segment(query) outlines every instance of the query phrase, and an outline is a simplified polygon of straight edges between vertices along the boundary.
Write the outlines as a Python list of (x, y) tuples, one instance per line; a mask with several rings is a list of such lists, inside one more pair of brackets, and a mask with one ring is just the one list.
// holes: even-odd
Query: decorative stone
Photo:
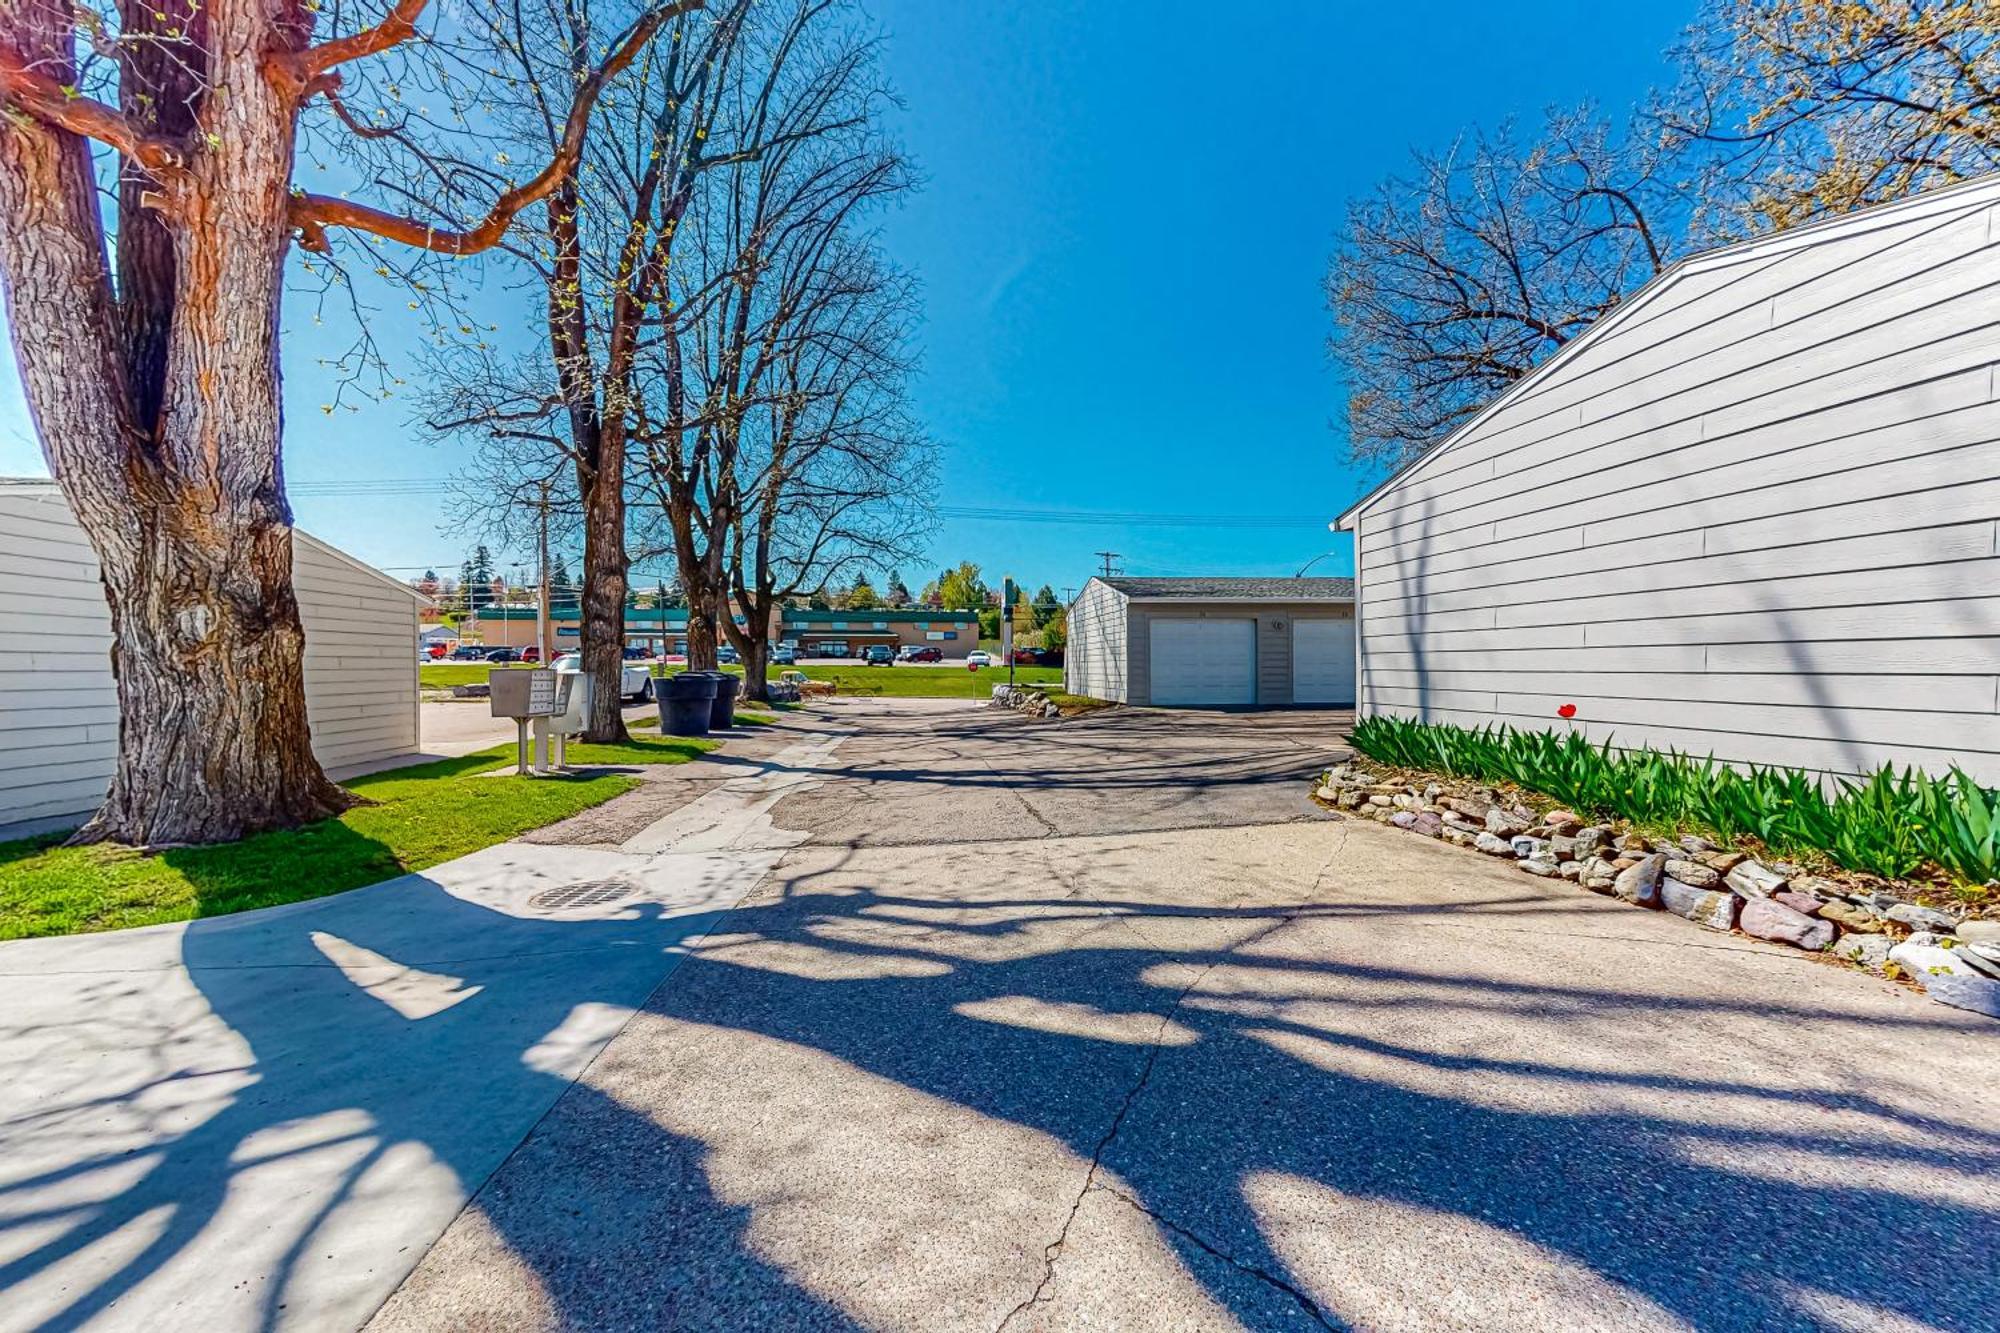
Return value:
[(1823, 949), (1834, 940), (1835, 928), (1832, 923), (1806, 916), (1771, 898), (1747, 899), (1739, 913), (1738, 926), (1746, 934), (1812, 951)]
[(1463, 798), (1454, 798), (1444, 803), (1453, 811), (1479, 823), (1483, 826), (1488, 810), (1492, 808), (1490, 802), (1484, 802)]
[(1725, 879), (1731, 889), (1745, 898), (1766, 898), (1786, 884), (1785, 877), (1753, 859), (1744, 859), (1725, 872)]
[(1316, 789), (1315, 795), (1321, 800), (1331, 803), (1337, 801), (1340, 794), (1339, 789), (1330, 785), (1323, 785)]
[(1558, 868), (1558, 874), (1566, 880), (1581, 881), (1583, 867), (1581, 862), (1574, 860), (1567, 860), (1559, 863)]
[(1566, 833), (1582, 827), (1584, 821), (1573, 812), (1566, 809), (1558, 809), (1548, 813), (1543, 819), (1543, 823), (1556, 831)]
[(1400, 793), (1391, 798), (1392, 804), (1401, 810), (1412, 811), (1422, 808), (1423, 803), (1422, 798), (1410, 793)]
[(1557, 857), (1559, 861), (1576, 860), (1578, 853), (1578, 845), (1576, 837), (1557, 834), (1550, 839), (1551, 850)]
[(1954, 952), (1961, 956), (1973, 969), (2000, 980), (2000, 945), (1985, 943), (1966, 943), (1962, 940)]
[(1421, 812), (1414, 815), (1413, 820), (1410, 826), (1413, 831), (1423, 836), (1434, 838), (1440, 837), (1444, 830), (1444, 823), (1436, 814)]
[(1893, 946), (1893, 942), (1880, 934), (1852, 934), (1841, 936), (1831, 948), (1834, 956), (1878, 970), (1887, 959)]
[(1475, 845), (1475, 839), (1474, 835), (1455, 828), (1446, 828), (1442, 834), (1443, 840), (1453, 845), (1461, 847), (1471, 847)]
[(2000, 1019), (2000, 982), (1986, 976), (1972, 975), (1935, 976), (1925, 990), (1930, 998), (1943, 1004)]
[(1418, 817), (1415, 813), (1405, 810), (1399, 810), (1389, 816), (1389, 822), (1400, 828), (1409, 829), (1413, 827)]
[(1696, 862), (1683, 859), (1670, 859), (1666, 862), (1665, 873), (1693, 886), (1701, 888), (1714, 888), (1722, 882), (1722, 874), (1710, 867)]
[(1788, 888), (1772, 894), (1772, 900), (1796, 912), (1809, 917), (1820, 916), (1820, 910), (1824, 904), (1820, 898)]
[(1921, 985), (1928, 985), (1932, 978), (1942, 975), (1976, 975), (1976, 970), (1964, 961), (1957, 950), (1945, 948), (1936, 943), (1911, 940), (1897, 944), (1890, 950), (1889, 957)]
[(1486, 830), (1503, 838), (1510, 839), (1525, 832), (1529, 825), (1526, 821), (1496, 806), (1488, 810), (1484, 821)]
[(1531, 857), (1516, 861), (1519, 868), (1531, 874), (1543, 877), (1555, 877), (1559, 870), (1558, 863), (1551, 859), (1540, 857)]
[(1678, 841), (1682, 849), (1689, 853), (1713, 852), (1721, 849), (1715, 843), (1696, 835), (1684, 835)]
[(1580, 881), (1584, 887), (1593, 891), (1610, 894), (1619, 871), (1613, 862), (1599, 857), (1595, 857), (1581, 863)]
[(1378, 794), (1368, 796), (1367, 801), (1369, 805), (1380, 808), (1391, 808), (1395, 803), (1390, 796)]
[(1604, 849), (1609, 844), (1610, 832), (1603, 826), (1587, 826), (1576, 833), (1576, 851), (1579, 859), (1587, 861)]
[(1813, 875), (1796, 875), (1790, 877), (1789, 884), (1790, 890), (1809, 895), (1821, 900), (1829, 900), (1843, 895), (1844, 889), (1838, 882), (1824, 877)]
[(1361, 803), (1360, 794), (1350, 789), (1342, 789), (1336, 801), (1337, 807), (1350, 810), (1358, 808)]
[(1614, 846), (1622, 852), (1629, 854), (1646, 854), (1652, 849), (1645, 836), (1635, 833), (1627, 833), (1614, 840)]
[(1726, 873), (1748, 858), (1744, 853), (1732, 851), (1699, 852), (1693, 858), (1721, 872)]
[(1666, 910), (1682, 916), (1710, 929), (1726, 933), (1733, 928), (1741, 899), (1733, 893), (1719, 890), (1704, 890), (1669, 877), (1663, 877), (1659, 886), (1660, 901)]
[(1993, 944), (2000, 945), (2000, 920), (1986, 919), (1968, 919), (1957, 924), (1955, 932), (1961, 940), (1971, 943)]
[(1664, 854), (1654, 853), (1619, 873), (1613, 884), (1613, 892), (1617, 897), (1643, 907), (1656, 907), (1660, 905), (1659, 886), (1668, 860)]
[(1511, 842), (1491, 832), (1482, 832), (1475, 837), (1474, 846), (1480, 851), (1490, 855), (1511, 857), (1515, 855)]
[(1555, 860), (1550, 841), (1524, 834), (1516, 836), (1509, 840), (1515, 856), (1523, 859), (1538, 858)]
[(1916, 904), (1899, 902), (1887, 908), (1884, 914), (1888, 919), (1908, 925), (1915, 929), (1947, 933), (1953, 932), (1958, 924), (1957, 919), (1945, 913)]
[(1821, 903), (1818, 914), (1821, 918), (1838, 923), (1845, 931), (1874, 934), (1883, 931), (1882, 920), (1869, 909), (1835, 898)]

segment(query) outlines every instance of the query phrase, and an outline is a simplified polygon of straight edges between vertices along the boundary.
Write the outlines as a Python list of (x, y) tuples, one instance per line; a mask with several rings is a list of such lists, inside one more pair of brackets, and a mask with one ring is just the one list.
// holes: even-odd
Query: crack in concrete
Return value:
[[(1190, 994), (1233, 953), (1271, 937), (1299, 918), (1299, 914), (1318, 899), (1326, 876), (1348, 840), (1347, 829), (1318, 870), (1306, 895), (1278, 920), (1233, 945), (1205, 966), (1178, 992), (1163, 1015), (1134, 1083), (1127, 1091), (1110, 1125), (1096, 1146), (1081, 1188), (1073, 1201), (1056, 1238), (1044, 1247), (1044, 1272), (1035, 1289), (997, 1324), (995, 1333), (1004, 1333), (1014, 1319), (1035, 1305), (1047, 1301), (1071, 1230), (1084, 1201), (1095, 1187), (1119, 1196), (1151, 1217), (1157, 1217), (1123, 1193), (1097, 1183), (1104, 1156), (1118, 1136), (1127, 1117), (1147, 1087), (1165, 1046), (1164, 1036)], [(1282, 1281), (1230, 1259), (1242, 1271), (1254, 1273), (1287, 1290), (1325, 1324), (1316, 1306)], [(1150, 948), (1152, 943), (1130, 918), (1120, 917)], [(1190, 1240), (1209, 1250), (1211, 1246), (1188, 1232)], [(1182, 1229), (1156, 1218), (1179, 1233)], [(1217, 1257), (1229, 1258), (1216, 1249)]]
[(1230, 1266), (1279, 1290), (1298, 1304), (1304, 1312), (1323, 1327), (1336, 1329), (1344, 1327), (1332, 1319), (1302, 1290), (1268, 1270), (1240, 1259), (1191, 1229), (1177, 1223), (1145, 1205), (1134, 1197), (1113, 1187), (1099, 1184), (1090, 1188), (1119, 1200), (1162, 1227), (1185, 1239), (1206, 1253)]

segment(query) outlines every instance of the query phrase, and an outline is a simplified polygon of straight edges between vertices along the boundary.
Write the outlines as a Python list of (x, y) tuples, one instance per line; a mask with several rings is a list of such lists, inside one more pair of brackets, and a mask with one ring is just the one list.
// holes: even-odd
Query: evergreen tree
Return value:
[(1053, 618), (1061, 613), (1061, 605), (1052, 587), (1045, 584), (1036, 593), (1032, 604), (1034, 625), (1037, 630), (1044, 628)]

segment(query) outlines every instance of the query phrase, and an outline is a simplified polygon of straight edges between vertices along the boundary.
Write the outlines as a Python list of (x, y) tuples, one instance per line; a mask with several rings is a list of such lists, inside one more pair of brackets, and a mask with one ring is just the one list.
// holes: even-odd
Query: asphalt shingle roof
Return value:
[(1351, 601), (1354, 597), (1354, 581), (1348, 578), (1315, 577), (1303, 578), (1267, 577), (1235, 578), (1223, 577), (1158, 578), (1113, 577), (1101, 581), (1132, 598), (1152, 599), (1169, 598), (1212, 600), (1248, 600)]

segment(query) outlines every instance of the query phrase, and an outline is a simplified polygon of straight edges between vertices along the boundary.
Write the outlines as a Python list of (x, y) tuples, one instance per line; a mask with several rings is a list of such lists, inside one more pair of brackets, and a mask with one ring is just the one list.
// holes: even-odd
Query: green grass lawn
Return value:
[[(115, 847), (60, 847), (61, 835), (0, 844), (0, 939), (68, 934), (211, 916), (323, 896), (422, 869), (559, 820), (611, 799), (639, 782), (628, 774), (604, 773), (557, 779), (479, 776), (514, 758), (511, 744), (464, 756), (351, 780), (345, 786), (374, 803), (301, 829), (265, 834), (229, 844), (144, 855)], [(573, 765), (681, 764), (715, 748), (715, 742), (637, 737), (623, 746), (571, 745)]]
[[(772, 667), (768, 677), (775, 680), (783, 670), (798, 670), (812, 680), (835, 682), (840, 695), (913, 697), (988, 698), (994, 686), (1008, 682), (1006, 667), (987, 667), (974, 672), (963, 667), (937, 666), (868, 667), (855, 665), (825, 665), (811, 662), (792, 668)], [(1059, 685), (1063, 676), (1061, 668), (1035, 667), (1016, 667), (1015, 683), (1025, 685)], [(742, 668), (724, 668), (738, 675)], [(677, 673), (681, 668), (668, 668), (669, 674)]]
[(436, 662), (419, 664), (420, 687), (426, 689), (443, 689), (458, 685), (487, 684), (490, 671), (496, 669), (518, 669), (522, 664), (490, 664), (482, 662)]

